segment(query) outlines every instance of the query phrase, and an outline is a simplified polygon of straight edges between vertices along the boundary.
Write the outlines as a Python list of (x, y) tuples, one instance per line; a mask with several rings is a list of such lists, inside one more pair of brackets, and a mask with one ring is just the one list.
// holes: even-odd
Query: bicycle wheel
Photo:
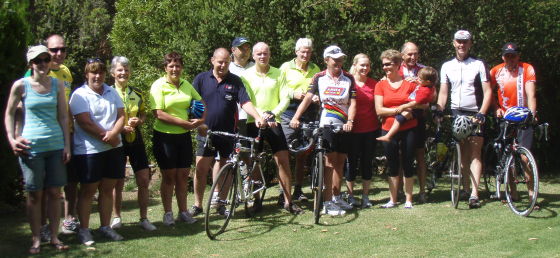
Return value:
[(539, 184), (538, 177), (538, 171), (535, 159), (529, 150), (523, 147), (518, 147), (508, 159), (506, 168), (505, 181), (505, 192), (508, 205), (515, 214), (522, 216), (528, 216), (532, 211), (537, 201)]
[[(237, 204), (237, 178), (236, 174), (237, 166), (233, 163), (227, 163), (219, 172), (212, 185), (209, 197), (207, 201), (205, 217), (205, 228), (207, 235), (210, 239), (215, 239), (216, 236), (224, 232), (230, 220), (234, 214), (234, 210)], [(217, 199), (213, 197), (217, 195)]]
[(319, 225), (319, 219), (320, 219), (323, 200), (323, 196), (324, 180), (323, 178), (324, 174), (324, 164), (323, 160), (324, 158), (322, 152), (317, 152), (314, 157), (312, 168), (312, 190), (314, 198), (313, 213), (314, 211), (314, 223)]
[(460, 148), (458, 143), (456, 143), (453, 150), (451, 150), (451, 155), (453, 155), (450, 162), (449, 167), (449, 174), (451, 182), (451, 201), (454, 208), (457, 208), (458, 206), (460, 195), (460, 191), (462, 186), (461, 177), (462, 177), (461, 170), (461, 153)]
[[(246, 198), (244, 208), (246, 217), (251, 217), (253, 216), (262, 209), (262, 205), (266, 191), (265, 182), (261, 175), (254, 175), (254, 173), (250, 173), (254, 176), (245, 180), (242, 184), (245, 197)], [(260, 164), (256, 166), (260, 166)]]

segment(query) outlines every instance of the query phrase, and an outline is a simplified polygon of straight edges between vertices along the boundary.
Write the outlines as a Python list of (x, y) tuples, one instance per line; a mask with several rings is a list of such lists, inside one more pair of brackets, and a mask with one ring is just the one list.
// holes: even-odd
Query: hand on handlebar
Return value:
[(297, 119), (293, 118), (290, 122), (290, 127), (296, 129), (300, 127), (300, 123), (299, 119)]

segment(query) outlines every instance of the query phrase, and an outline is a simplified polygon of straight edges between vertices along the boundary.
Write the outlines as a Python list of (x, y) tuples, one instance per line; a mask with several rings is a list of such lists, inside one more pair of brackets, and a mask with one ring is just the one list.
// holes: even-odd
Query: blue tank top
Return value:
[(24, 79), (25, 96), (23, 100), (24, 114), (24, 123), (22, 136), (31, 142), (30, 147), (30, 154), (63, 149), (64, 145), (63, 133), (58, 120), (58, 86), (57, 79), (51, 77), (51, 88), (50, 92), (43, 94), (37, 93), (32, 87), (28, 79)]

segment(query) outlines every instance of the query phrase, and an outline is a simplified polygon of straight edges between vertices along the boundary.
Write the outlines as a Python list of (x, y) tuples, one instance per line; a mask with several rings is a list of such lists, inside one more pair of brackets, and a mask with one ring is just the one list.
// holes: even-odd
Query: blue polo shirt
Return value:
[(229, 72), (224, 79), (219, 83), (211, 70), (198, 74), (193, 81), (193, 86), (198, 92), (207, 105), (206, 110), (206, 116), (205, 123), (209, 128), (211, 130), (217, 130), (230, 132), (234, 132), (236, 127), (237, 115), (237, 102), (241, 105), (251, 101), (247, 93), (244, 85), (240, 77)]

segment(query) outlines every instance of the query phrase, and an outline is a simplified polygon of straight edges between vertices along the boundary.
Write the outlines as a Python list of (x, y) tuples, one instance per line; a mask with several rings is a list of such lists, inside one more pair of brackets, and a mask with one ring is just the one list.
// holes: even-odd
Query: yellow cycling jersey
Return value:
[[(129, 118), (136, 117), (145, 112), (145, 103), (144, 98), (140, 90), (133, 87), (127, 86), (124, 90), (115, 86), (113, 86), (121, 99), (123, 101), (125, 114), (125, 124), (128, 125)], [(136, 134), (134, 130), (133, 132), (125, 134), (125, 140), (130, 143), (135, 142)]]

